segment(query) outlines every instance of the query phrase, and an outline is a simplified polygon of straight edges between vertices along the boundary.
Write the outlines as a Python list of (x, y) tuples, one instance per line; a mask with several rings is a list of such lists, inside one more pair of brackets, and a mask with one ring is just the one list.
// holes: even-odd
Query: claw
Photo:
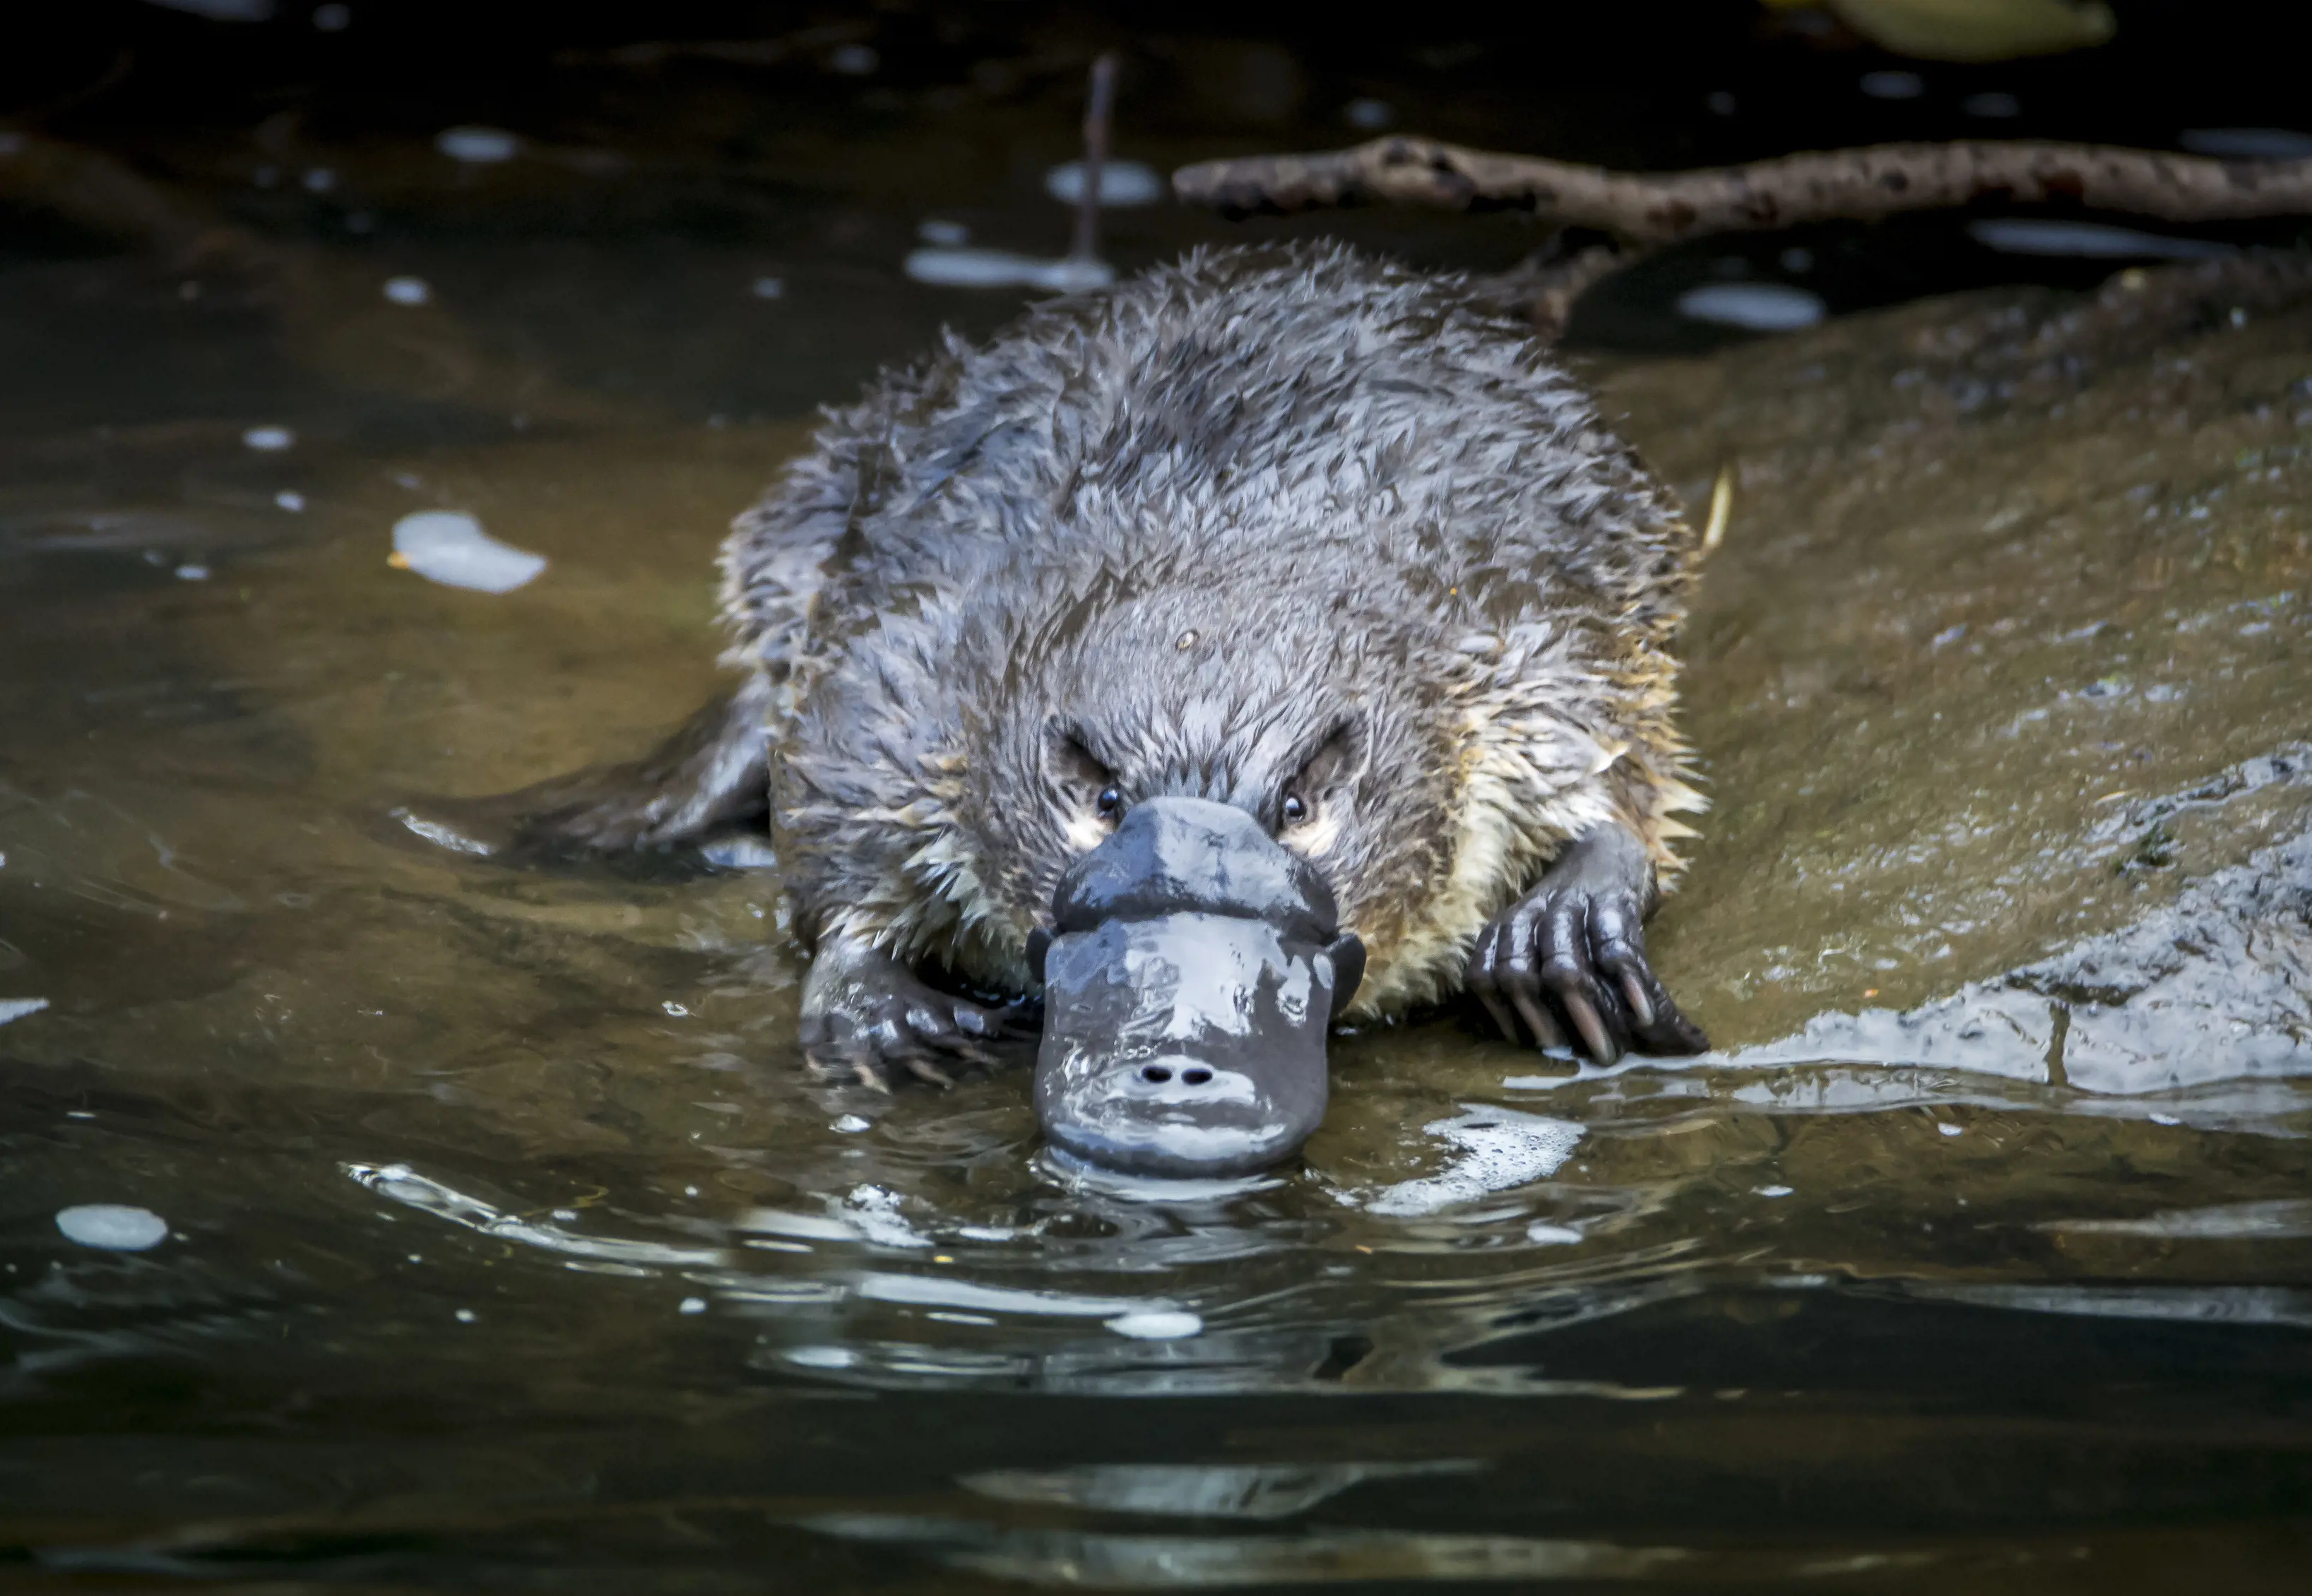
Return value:
[(1618, 1061), (1621, 1050), (1614, 1044), (1598, 1012), (1586, 997), (1579, 992), (1567, 992), (1561, 1000), (1593, 1059), (1601, 1066), (1610, 1066)]
[(1654, 1007), (1636, 972), (1625, 970), (1620, 978), (1621, 990), (1637, 1027), (1641, 1029), (1650, 1029), (1655, 1025), (1656, 1014)]
[(909, 1053), (904, 1056), (904, 1062), (909, 1072), (918, 1079), (944, 1089), (952, 1087), (955, 1083), (951, 1077), (919, 1054)]
[(1541, 1004), (1524, 992), (1513, 990), (1511, 995), (1519, 1014), (1526, 1021), (1537, 1046), (1545, 1050), (1565, 1049), (1567, 1044), (1563, 1030)]

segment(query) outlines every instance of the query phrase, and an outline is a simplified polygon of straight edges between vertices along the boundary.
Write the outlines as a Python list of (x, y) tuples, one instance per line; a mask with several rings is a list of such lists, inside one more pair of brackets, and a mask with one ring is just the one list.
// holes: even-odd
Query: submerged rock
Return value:
[(1721, 466), (1739, 484), (1688, 633), (1688, 705), (1714, 798), (1686, 885), (1653, 928), (1660, 959), (1737, 1062), (1940, 1060), (2113, 1092), (2158, 1090), (2232, 1075), (2312, 1071), (2307, 964), (2312, 954), (2312, 664), (2304, 647), (2312, 594), (2312, 258), (2252, 257), (2118, 276), (2088, 300), (2031, 289), (1919, 303), (1696, 360), (1650, 364), (1605, 377), (1638, 445), (1699, 504)]

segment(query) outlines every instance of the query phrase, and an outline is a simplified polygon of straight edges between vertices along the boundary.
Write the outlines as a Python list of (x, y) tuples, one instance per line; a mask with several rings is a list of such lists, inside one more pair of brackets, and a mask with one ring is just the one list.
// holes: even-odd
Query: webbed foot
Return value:
[(822, 947), (805, 984), (800, 1039), (810, 1068), (827, 1077), (851, 1079), (885, 1090), (908, 1078), (942, 1086), (952, 1086), (956, 1068), (994, 1062), (984, 1044), (1004, 1033), (1005, 1013), (933, 989), (886, 954), (868, 946), (837, 941)]
[(1642, 842), (1621, 826), (1608, 824), (1574, 842), (1531, 893), (1482, 931), (1469, 961), (1467, 981), (1508, 1039), (1547, 1048), (1568, 1046), (1571, 1035), (1600, 1064), (1611, 1064), (1628, 1050), (1660, 1055), (1687, 1055), (1708, 1050), (1704, 1033), (1679, 1012), (1649, 966), (1642, 927), (1656, 896), (1652, 867)]

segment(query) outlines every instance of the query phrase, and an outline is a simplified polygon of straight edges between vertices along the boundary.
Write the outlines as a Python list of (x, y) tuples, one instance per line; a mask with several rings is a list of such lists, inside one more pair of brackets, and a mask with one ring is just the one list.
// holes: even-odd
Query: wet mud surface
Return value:
[[(419, 140), (182, 147), (181, 167), (330, 166), (336, 205), (383, 217), (376, 237), (313, 242), (330, 294), (363, 284), (360, 314), (305, 322), (83, 241), (1, 266), (0, 551), (0, 1587), (598, 1591), (1261, 1587), (1467, 1582), (2010, 1592), (2292, 1589), (2312, 1509), (2312, 268), (2273, 254), (1930, 297), (1767, 340), (1667, 332), (1573, 351), (1633, 439), (1698, 510), (1725, 467), (1736, 494), (1689, 632), (1686, 720), (1714, 806), (1652, 937), (1658, 969), (1723, 1051), (1600, 1072), (1505, 1046), (1457, 1016), (1333, 1039), (1330, 1112), (1296, 1167), (1183, 1194), (1084, 1178), (1040, 1152), (1028, 1087), (1032, 1052), (945, 1093), (814, 1085), (795, 1068), (796, 955), (784, 938), (775, 869), (508, 868), (414, 833), (404, 812), (639, 751), (714, 689), (711, 558), (723, 525), (808, 434), (809, 411), (950, 322), (990, 327), (1020, 297), (923, 286), (898, 266), (928, 219), (1020, 249), (1057, 248), (1065, 217), (1037, 188), (1070, 140), (1009, 103), (928, 170), (883, 166), (865, 133), (732, 233), (698, 238), (635, 196), (596, 233), (566, 232), (577, 134), (533, 135), (555, 159), (460, 174)], [(462, 590), (390, 563), (405, 517), (449, 511), (547, 565), (509, 592)], [(84, 1245), (58, 1213), (97, 1203), (150, 1209), (169, 1233), (146, 1252)], [(1121, 213), (1111, 248), (1125, 266), (1225, 228), (1174, 212)], [(1357, 216), (1344, 229), (1446, 257), (1502, 225)], [(1597, 318), (1673, 318), (1668, 278), (1617, 288)], [(1157, 164), (1213, 152), (1215, 135), (1157, 128), (1136, 153)], [(312, 198), (252, 189), (236, 212), (263, 231)]]

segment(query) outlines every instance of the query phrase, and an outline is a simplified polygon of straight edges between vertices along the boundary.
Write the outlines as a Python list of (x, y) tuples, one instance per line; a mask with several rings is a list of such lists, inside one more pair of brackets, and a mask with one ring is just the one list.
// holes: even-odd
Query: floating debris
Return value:
[[(1097, 199), (1102, 207), (1116, 208), (1143, 206), (1153, 204), (1164, 197), (1168, 189), (1164, 179), (1154, 169), (1139, 161), (1109, 159), (1100, 164)], [(1081, 203), (1084, 194), (1084, 162), (1073, 161), (1054, 167), (1047, 172), (1045, 185), (1047, 196), (1068, 205)]]
[(506, 545), (489, 536), (474, 516), (458, 511), (423, 511), (403, 517), (392, 528), (393, 554), (390, 563), (441, 584), (490, 593), (506, 593), (530, 582), (547, 568), (547, 557)]
[(2000, 252), (2029, 256), (2097, 258), (2143, 257), (2182, 260), (2222, 257), (2238, 252), (2232, 245), (2214, 240), (2153, 234), (2106, 223), (2031, 218), (1987, 218), (1968, 222), (1967, 231), (1977, 242)]
[(1817, 325), (1826, 316), (1826, 305), (1820, 296), (1800, 287), (1774, 283), (1713, 283), (1692, 289), (1680, 295), (1676, 302), (1677, 311), (1687, 318), (1756, 331), (1791, 331)]
[(495, 164), (508, 161), (520, 153), (521, 141), (515, 134), (498, 128), (469, 126), (448, 128), (438, 134), (434, 143), (439, 153), (464, 164)]
[(115, 1204), (90, 1204), (66, 1208), (56, 1215), (57, 1228), (68, 1239), (83, 1246), (109, 1251), (140, 1252), (153, 1248), (168, 1238), (169, 1224), (155, 1213), (140, 1207)]
[(4, 1025), (46, 1009), (49, 1007), (49, 1001), (43, 998), (27, 998), (23, 999), (0, 999), (0, 1025)]
[(1140, 1311), (1124, 1313), (1105, 1321), (1105, 1327), (1118, 1335), (1135, 1339), (1163, 1340), (1186, 1339), (1202, 1332), (1203, 1321), (1198, 1314), (1184, 1311)]
[(250, 449), (264, 452), (278, 452), (290, 449), (295, 443), (295, 434), (292, 429), (277, 425), (261, 425), (247, 429), (242, 435), (242, 442)]
[(2312, 134), (2290, 129), (2263, 127), (2226, 127), (2185, 130), (2177, 141), (2188, 152), (2224, 159), (2264, 160), (2293, 160), (2312, 157)]
[(430, 303), (433, 296), (430, 285), (425, 280), (416, 276), (401, 275), (389, 279), (382, 286), (383, 296), (392, 303), (406, 306), (420, 306)]
[(910, 279), (933, 286), (971, 288), (1033, 287), (1060, 293), (1105, 287), (1114, 281), (1114, 269), (1101, 261), (1070, 258), (1040, 258), (986, 249), (933, 247), (916, 249), (906, 256), (903, 269)]

